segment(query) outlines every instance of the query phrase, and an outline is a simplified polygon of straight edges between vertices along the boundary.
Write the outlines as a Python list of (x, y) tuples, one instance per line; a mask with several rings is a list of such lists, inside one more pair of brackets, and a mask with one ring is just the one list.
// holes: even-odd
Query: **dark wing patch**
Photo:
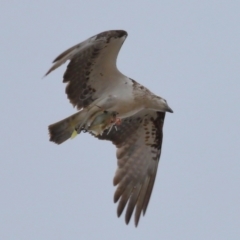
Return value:
[[(66, 89), (66, 93), (71, 103), (79, 109), (87, 106), (100, 96), (101, 96), (108, 85), (107, 79), (108, 71), (112, 74), (116, 71), (116, 61), (118, 53), (125, 39), (117, 40), (123, 37), (127, 37), (127, 32), (122, 30), (114, 30), (110, 31), (106, 31), (92, 37), (85, 41), (70, 48), (61, 54), (54, 60), (54, 64), (45, 75), (48, 75), (52, 71), (67, 61), (70, 60), (63, 78), (63, 82), (68, 83)], [(112, 67), (115, 69), (107, 69)]]
[(145, 110), (143, 115), (143, 112), (132, 117), (124, 119), (117, 130), (113, 128), (108, 135), (106, 130), (101, 136), (97, 136), (99, 139), (112, 141), (116, 145), (117, 149), (118, 168), (115, 175), (113, 183), (117, 188), (114, 195), (114, 202), (118, 202), (117, 214), (120, 216), (127, 205), (125, 220), (128, 225), (135, 208), (135, 224), (137, 227), (141, 213), (145, 214), (146, 212), (154, 184), (161, 151), (162, 141), (163, 135), (162, 131), (165, 115), (163, 112), (153, 112), (149, 111), (147, 115)]
[[(68, 65), (65, 74), (64, 72), (63, 82), (68, 83), (66, 89), (66, 93), (71, 103), (79, 109), (88, 105), (95, 100), (93, 96), (94, 92), (97, 90), (92, 86), (90, 78), (93, 70), (94, 65), (98, 59), (100, 49), (94, 46), (92, 46), (80, 52), (75, 55)], [(98, 77), (97, 75), (93, 77)]]

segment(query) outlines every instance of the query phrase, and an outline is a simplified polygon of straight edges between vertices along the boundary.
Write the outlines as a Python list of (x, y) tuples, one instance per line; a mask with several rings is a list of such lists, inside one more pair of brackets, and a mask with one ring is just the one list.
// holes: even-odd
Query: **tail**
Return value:
[(49, 125), (48, 130), (49, 128), (50, 141), (52, 141), (58, 144), (60, 144), (70, 138), (75, 131), (76, 127), (80, 125), (84, 119), (85, 113), (84, 111), (80, 111), (75, 114), (56, 123)]

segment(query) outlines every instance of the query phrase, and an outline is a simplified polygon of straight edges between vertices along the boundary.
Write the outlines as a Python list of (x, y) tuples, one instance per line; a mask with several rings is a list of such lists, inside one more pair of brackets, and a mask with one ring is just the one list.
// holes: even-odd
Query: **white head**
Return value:
[(152, 102), (152, 106), (150, 108), (156, 111), (167, 112), (173, 113), (173, 111), (168, 105), (166, 100), (160, 97), (156, 96), (154, 96), (154, 97), (151, 102)]

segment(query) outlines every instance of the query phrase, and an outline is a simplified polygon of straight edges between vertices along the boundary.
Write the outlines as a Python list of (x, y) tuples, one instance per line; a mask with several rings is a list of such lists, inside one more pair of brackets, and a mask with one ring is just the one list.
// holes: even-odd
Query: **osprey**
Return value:
[(80, 133), (81, 131), (88, 132), (97, 138), (103, 140), (108, 140), (115, 144), (117, 151), (118, 168), (116, 171), (113, 181), (114, 186), (117, 186), (114, 196), (114, 203), (118, 202), (117, 215), (120, 216), (127, 204), (125, 219), (126, 224), (128, 224), (135, 208), (135, 226), (137, 226), (140, 218), (141, 213), (145, 214), (149, 202), (155, 179), (160, 156), (163, 135), (162, 131), (165, 116), (165, 112), (173, 112), (167, 103), (165, 99), (154, 94), (149, 90), (137, 82), (121, 73), (116, 66), (116, 62), (119, 51), (127, 36), (127, 32), (122, 30), (112, 30), (100, 33), (70, 48), (58, 56), (53, 62), (54, 63), (45, 76), (64, 63), (68, 60), (70, 60), (63, 78), (63, 82), (67, 84), (66, 89), (66, 93), (70, 101), (79, 111), (71, 116), (49, 126), (50, 141), (60, 144)]

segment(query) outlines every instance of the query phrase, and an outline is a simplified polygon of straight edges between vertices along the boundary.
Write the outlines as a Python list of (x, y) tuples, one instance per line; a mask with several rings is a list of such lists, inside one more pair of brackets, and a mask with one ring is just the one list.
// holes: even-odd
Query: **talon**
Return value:
[(116, 117), (118, 114), (117, 112), (113, 112), (112, 115), (112, 120), (111, 118), (110, 123), (114, 124), (115, 125), (120, 125), (121, 123), (121, 119)]
[(116, 118), (115, 121), (115, 125), (119, 126), (121, 123), (122, 122), (120, 118)]

